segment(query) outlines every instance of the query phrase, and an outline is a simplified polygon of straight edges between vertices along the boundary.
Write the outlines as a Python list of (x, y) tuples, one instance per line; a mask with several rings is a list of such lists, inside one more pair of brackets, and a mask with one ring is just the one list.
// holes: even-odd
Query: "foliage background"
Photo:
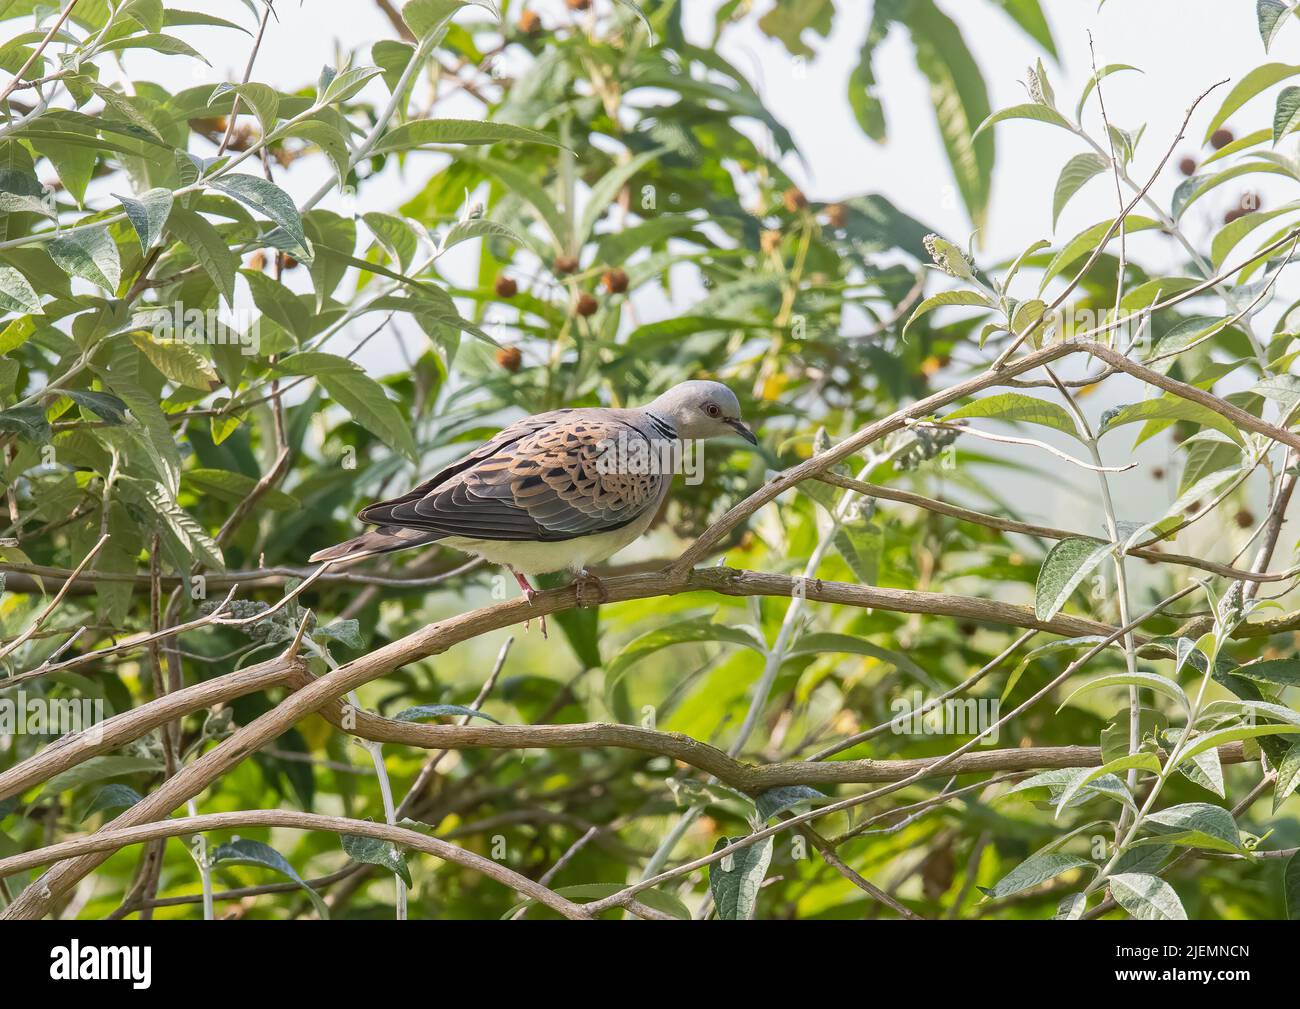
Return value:
[[(760, 454), (712, 448), (705, 484), (682, 489), (648, 541), (616, 559), (616, 570), (661, 565), (769, 475), (993, 359), (968, 311), (928, 315), (900, 334), (918, 299), (951, 283), (930, 269), (923, 239), (933, 228), (961, 246), (977, 227), (990, 276), (1051, 227), (1050, 202), (1018, 194), (1026, 164), (1051, 186), (1068, 156), (1051, 127), (1020, 123), (972, 135), (990, 111), (1025, 100), (1002, 43), (1045, 58), (1067, 109), (1088, 77), (1086, 39), (1030, 2), (969, 4), (995, 43), (926, 0), (874, 4), (871, 23), (826, 1), (718, 5), (710, 24), (670, 3), (643, 4), (654, 41), (630, 6), (597, 2), (592, 15), (539, 4), (541, 29), (523, 31), (520, 4), (502, 5), (504, 32), (480, 9), (461, 14), (439, 46), (440, 80), (421, 72), (397, 118), (462, 117), (505, 126), (386, 150), (384, 112), (401, 63), (400, 17), (382, 17), (385, 41), (317, 56), (337, 67), (377, 65), (386, 70), (313, 117), (314, 134), (277, 142), (240, 170), (266, 173), (302, 208), (335, 171), (319, 144), (378, 142), (302, 220), (316, 257), (310, 267), (276, 260), (273, 243), (305, 252), (259, 198), (252, 210), (210, 188), (196, 205), (241, 257), (236, 302), (261, 329), (255, 358), (142, 344), (117, 301), (213, 306), (235, 260), (171, 232), (149, 275), (174, 280), (132, 291), (146, 255), (128, 221), (109, 224), (121, 279), (97, 286), (20, 240), (49, 226), (31, 206), (9, 203), (1, 255), (43, 301), (43, 317), (9, 303), (2, 345), (9, 502), (5, 637), (27, 628), (61, 580), (33, 570), (74, 568), (106, 530), (111, 538), (41, 635), (10, 656), (11, 674), (34, 670), (85, 624), (65, 657), (150, 626), (150, 554), (168, 591), (178, 572), (301, 567), (310, 552), (353, 534), (356, 507), (429, 473), (514, 417), (563, 405), (640, 402), (682, 379), (707, 374), (730, 382), (763, 435)], [(797, 632), (742, 756), (754, 763), (793, 759), (890, 717), (895, 697), (950, 688), (1006, 648), (1014, 635), (992, 623), (816, 605), (791, 617), (791, 602), (689, 593), (561, 614), (549, 643), (515, 629), (482, 636), (367, 685), (361, 703), (388, 716), (417, 705), (474, 703), (507, 638), (514, 639), (483, 710), (503, 722), (644, 722), (726, 747), (734, 742), (784, 620)], [(665, 758), (613, 749), (500, 752), (449, 752), (411, 814), (444, 837), (537, 878), (596, 827), (554, 884), (625, 884), (655, 862), (673, 866), (749, 830), (749, 803)], [(248, 51), (261, 9), (218, 11), (246, 28), (167, 26), (197, 51), (163, 57), (146, 44), (80, 67), (117, 96), (98, 123), (62, 121), (81, 140), (17, 131), (1, 139), (14, 195), (28, 175), (60, 181), (58, 213), (65, 223), (116, 205), (112, 195), (186, 182), (171, 147), (210, 159), (221, 143), (232, 95), (212, 95), (223, 76), (199, 60), (215, 35)], [(846, 841), (839, 857), (923, 916), (1049, 916), (1075, 876), (981, 907), (978, 893), (1067, 831), (1048, 809), (976, 792), (896, 831)], [(826, 579), (1029, 603), (1049, 544), (885, 504), (852, 512), (815, 573)], [(872, 480), (1097, 535), (1103, 518), (1092, 478), (1043, 455), (969, 440), (925, 460), (904, 439), (868, 468)], [(368, 754), (313, 715), (219, 781), (197, 804), (202, 811), (288, 807), (383, 821), (381, 794)], [(187, 719), (175, 754), (157, 733), (116, 754), (143, 764), (99, 763), (4, 805), (0, 855), (28, 849), (112, 816), (87, 810), (112, 783), (146, 794), (170, 769), (277, 702), (272, 690)], [(315, 644), (341, 663), (446, 617), (514, 593), (496, 573), (480, 567), (437, 586), (318, 582), (301, 599), (316, 616)], [(758, 914), (802, 918), (893, 914), (822, 860), (778, 836)], [(153, 871), (135, 847), (114, 855), (60, 912), (96, 918), (198, 893), (199, 873), (186, 848), (172, 842)], [(825, 535), (832, 490), (810, 484), (727, 540), (729, 565), (798, 574)], [(1283, 861), (1193, 862), (1170, 877), (1190, 917), (1284, 916)], [(1115, 434), (1109, 461), (1145, 463), (1115, 480), (1124, 518), (1151, 520), (1188, 485), (1176, 440), (1198, 430), (1188, 418), (1137, 449)], [(1176, 111), (1151, 121), (1137, 177), (1154, 168), (1184, 107), (1210, 83), (1168, 70), (1169, 42), (1140, 85), (1119, 75), (1104, 82), (1113, 116), (1133, 130), (1155, 91)], [(413, 856), (411, 917), (497, 917), (515, 897), (469, 870)], [(112, 712), (130, 710), (156, 690), (145, 652), (23, 681), (27, 691), (102, 698)], [(275, 653), (238, 627), (205, 626), (160, 659), (173, 685), (206, 680)], [(1046, 703), (1004, 729), (999, 747), (1092, 744), (1121, 713), (1118, 692), (1055, 713)], [(1250, 479), (1177, 542), (1176, 550), (1227, 559), (1245, 542), (1271, 497), (1269, 480)], [(815, 155), (795, 145), (797, 111), (774, 113), (808, 82), (835, 81), (865, 139), (821, 130)], [(271, 844), (303, 878), (330, 877), (347, 859), (335, 834), (247, 829), (236, 833)], [(368, 871), (318, 885), (335, 916), (392, 916), (393, 875)], [(1186, 218), (1190, 240), (1207, 246), (1248, 184), (1274, 208), (1295, 177), (1226, 183)], [(1132, 239), (1127, 288), (1187, 269), (1176, 242), (1158, 233)], [(966, 738), (884, 735), (837, 756), (894, 759), (941, 755)], [(1278, 850), (1298, 844), (1293, 798), (1274, 816), (1267, 795), (1238, 820)], [(261, 54), (250, 80), (275, 80), (281, 119), (314, 105), (314, 71), (287, 85)], [(217, 905), (252, 918), (313, 914), (309, 898), (290, 891)], [(1107, 215), (1104, 174), (1061, 218), (1055, 246)], [(1186, 583), (1185, 571), (1129, 562), (1140, 608)], [(1111, 0), (1100, 62), (1140, 33), (1141, 6)], [(1083, 280), (1078, 305), (1105, 308), (1116, 300), (1113, 248)], [(389, 745), (383, 765), (399, 797), (417, 780), (428, 753)], [(439, 552), (382, 562), (384, 576), (424, 579), (461, 563)], [(1117, 624), (1112, 582), (1085, 583), (1070, 610)], [(932, 194), (905, 202), (882, 197), (870, 167), (888, 164)], [(875, 59), (842, 63), (824, 38), (862, 41), (893, 26)], [(1123, 377), (1082, 401), (1092, 416), (1145, 395)], [(1241, 645), (1233, 660), (1288, 659), (1294, 642), (1288, 634)], [(124, 40), (153, 34), (154, 4), (133, 3), (117, 15)], [(709, 913), (708, 879), (698, 872), (667, 889), (694, 912)], [(218, 887), (268, 883), (274, 876), (228, 859), (215, 868)], [(1261, 315), (1288, 370), (1286, 296)], [(725, 57), (728, 38), (763, 39), (758, 71)], [(326, 352), (355, 355), (370, 378), (325, 358), (293, 358), (327, 332)], [(80, 3), (71, 20), (77, 40), (103, 26), (103, 4)], [(1068, 656), (1045, 656), (1023, 676), (1022, 693), (1064, 670)], [(1244, 795), (1260, 778), (1259, 763), (1227, 768), (1228, 798)], [(244, 112), (228, 149), (248, 150), (269, 124)], [(192, 87), (148, 83), (162, 59), (191, 68)], [(218, 543), (223, 525), (266, 473), (275, 483)], [(939, 114), (914, 101), (898, 116), (889, 92), (930, 87)], [(1248, 365), (1211, 375), (1221, 393), (1253, 386)], [(820, 189), (826, 159), (851, 163), (856, 149), (871, 160)], [(13, 767), (46, 741), (17, 735), (0, 754)], [(1177, 153), (1205, 157), (1196, 142), (1217, 101), (1207, 102)], [(10, 37), (27, 28), (31, 4), (0, 6)], [(1270, 125), (1276, 86), (1248, 109), (1251, 129)], [(1175, 778), (1168, 802), (1205, 802), (1207, 791)], [(202, 615), (182, 594), (158, 615), (173, 622)], [(12, 73), (37, 40), (20, 37), (0, 53)], [(239, 595), (273, 603), (286, 587), (282, 576)], [(1233, 333), (1216, 342), (1220, 362), (1247, 357)], [(141, 116), (155, 141), (104, 126)], [(1268, 60), (1250, 10), (1231, 16)], [(143, 908), (155, 916), (196, 916), (194, 902)], [(991, 700), (1007, 685), (1005, 668), (978, 689)], [(1114, 672), (1124, 657), (1107, 652), (1088, 671)], [(466, 239), (422, 271), (448, 234)], [(869, 66), (885, 99), (878, 110), (867, 96)], [(1172, 170), (1156, 192), (1165, 207), (1179, 178)], [(936, 780), (888, 801), (935, 795)], [(1179, 377), (1204, 380), (1206, 354)], [(1021, 431), (1066, 448), (1060, 432)], [(1182, 320), (1172, 311), (1156, 320), (1162, 334)]]

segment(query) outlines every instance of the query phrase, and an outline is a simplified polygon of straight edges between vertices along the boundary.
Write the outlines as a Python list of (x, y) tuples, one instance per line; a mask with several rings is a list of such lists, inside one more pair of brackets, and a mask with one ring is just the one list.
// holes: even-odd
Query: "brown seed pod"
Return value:
[(1162, 467), (1155, 467), (1149, 472), (1152, 479), (1157, 481), (1165, 479), (1166, 474), (1166, 470)]
[(252, 253), (247, 262), (247, 268), (261, 273), (265, 268), (266, 264), (266, 258), (265, 253), (261, 250), (257, 250)]
[(279, 257), (281, 270), (290, 270), (300, 266), (299, 262), (293, 257), (286, 253), (281, 253)]
[(498, 275), (495, 282), (495, 292), (499, 297), (508, 299), (514, 297), (518, 292), (518, 288), (517, 283), (514, 279), (504, 275)]
[(1255, 524), (1255, 516), (1247, 509), (1240, 509), (1233, 518), (1238, 528), (1249, 529)]
[(520, 370), (522, 363), (522, 354), (518, 347), (511, 346), (498, 349), (495, 356), (497, 364), (508, 372), (515, 373)]
[(570, 10), (577, 11), (587, 11), (591, 6), (591, 0), (566, 0), (566, 5)]
[(628, 286), (628, 276), (624, 270), (617, 268), (613, 268), (605, 272), (602, 277), (602, 283), (608, 293), (617, 294), (625, 292)]
[(785, 191), (782, 197), (783, 203), (787, 211), (794, 213), (804, 209), (809, 205), (806, 196), (796, 187), (791, 187)]
[(835, 203), (828, 205), (825, 209), (826, 216), (829, 225), (834, 228), (842, 228), (846, 226), (848, 218), (848, 209), (843, 203)]
[(585, 317), (591, 316), (597, 311), (599, 304), (595, 296), (589, 293), (584, 292), (578, 296), (575, 305), (575, 310), (578, 315)]
[(1232, 131), (1226, 128), (1220, 128), (1211, 135), (1211, 144), (1216, 150), (1220, 150), (1234, 142), (1235, 137)]
[(531, 10), (524, 10), (520, 15), (517, 22), (517, 27), (520, 33), (529, 35), (534, 34), (541, 30), (541, 20), (539, 15), (535, 12)]
[(780, 244), (782, 236), (781, 232), (777, 230), (766, 230), (761, 233), (760, 240), (760, 245), (763, 252), (769, 254), (777, 250)]
[(1183, 175), (1189, 177), (1195, 174), (1198, 164), (1195, 158), (1188, 156), (1182, 159), (1179, 164), (1179, 168)]
[(561, 254), (554, 259), (554, 272), (562, 274), (571, 274), (576, 272), (579, 268), (579, 262), (577, 258), (573, 256), (565, 254)]

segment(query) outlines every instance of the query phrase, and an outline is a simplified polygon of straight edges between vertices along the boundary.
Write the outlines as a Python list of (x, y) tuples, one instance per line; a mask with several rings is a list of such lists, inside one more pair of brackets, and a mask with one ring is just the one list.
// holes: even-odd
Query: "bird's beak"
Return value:
[(726, 422), (738, 435), (753, 445), (757, 446), (758, 442), (756, 436), (743, 422), (738, 419), (727, 419)]

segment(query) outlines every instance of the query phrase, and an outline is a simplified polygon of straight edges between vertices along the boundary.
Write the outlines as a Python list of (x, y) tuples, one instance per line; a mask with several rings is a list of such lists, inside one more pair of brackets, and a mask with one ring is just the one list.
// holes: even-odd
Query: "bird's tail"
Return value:
[(313, 554), (308, 561), (312, 563), (331, 561), (353, 560), (428, 544), (443, 537), (441, 533), (391, 527), (382, 527)]

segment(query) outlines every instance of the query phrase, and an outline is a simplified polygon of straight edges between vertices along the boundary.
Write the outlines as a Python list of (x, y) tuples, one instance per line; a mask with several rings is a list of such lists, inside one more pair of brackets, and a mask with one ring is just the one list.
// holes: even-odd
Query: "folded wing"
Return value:
[(652, 459), (659, 444), (628, 420), (604, 412), (565, 410), (534, 417), (506, 429), (484, 446), (405, 495), (364, 508), (359, 516), (364, 522), (474, 539), (541, 542), (566, 540), (617, 529), (640, 518), (657, 505), (670, 474), (656, 471), (664, 467), (636, 463)]

